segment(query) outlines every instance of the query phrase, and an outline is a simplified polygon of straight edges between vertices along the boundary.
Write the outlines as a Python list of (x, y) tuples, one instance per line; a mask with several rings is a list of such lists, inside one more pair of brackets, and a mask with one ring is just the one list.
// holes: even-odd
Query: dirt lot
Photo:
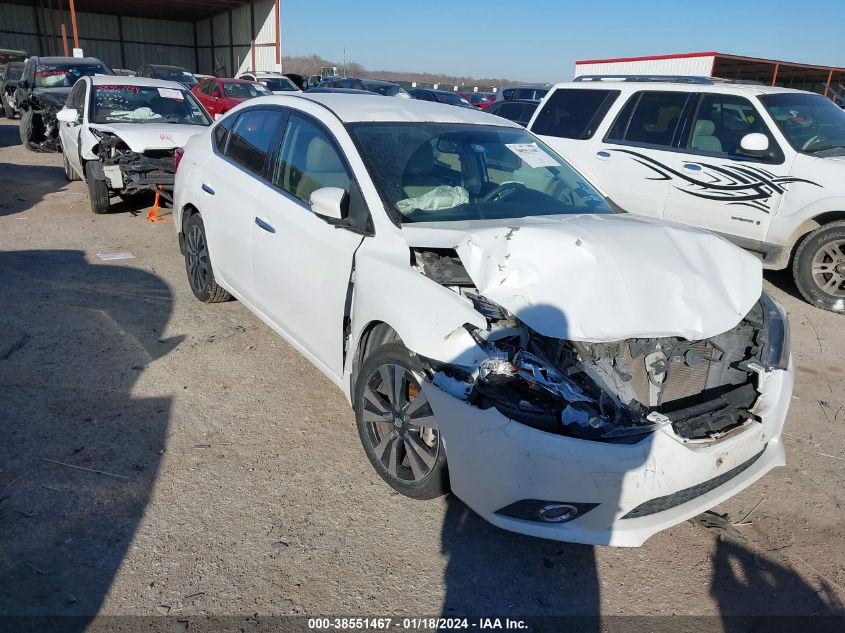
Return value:
[[(351, 412), (340, 392), (239, 303), (202, 306), (189, 292), (172, 224), (146, 222), (146, 201), (124, 205), (108, 216), (90, 213), (84, 184), (65, 182), (60, 155), (32, 154), (19, 146), (16, 122), (2, 121), (0, 125), (0, 573), (0, 614), (156, 615), (239, 614), (455, 615), (600, 614), (730, 615), (843, 613), (845, 598), (845, 372), (844, 317), (819, 311), (799, 300), (787, 275), (768, 275), (767, 285), (790, 311), (797, 368), (796, 389), (786, 429), (787, 467), (777, 470), (711, 514), (663, 532), (638, 549), (592, 548), (520, 537), (487, 525), (454, 498), (418, 503), (395, 494), (376, 476), (360, 448)], [(105, 263), (97, 254), (132, 252), (133, 258)]]

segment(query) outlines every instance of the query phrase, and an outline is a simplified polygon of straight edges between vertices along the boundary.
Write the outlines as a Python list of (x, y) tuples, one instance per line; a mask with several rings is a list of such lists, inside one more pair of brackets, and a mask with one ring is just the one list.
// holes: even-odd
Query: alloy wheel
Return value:
[(818, 249), (812, 260), (811, 271), (813, 279), (818, 288), (829, 295), (840, 297), (845, 297), (845, 240), (840, 239), (828, 242)]
[(208, 281), (208, 271), (209, 267), (208, 252), (204, 235), (202, 229), (196, 225), (192, 225), (189, 230), (186, 242), (186, 251), (188, 274), (189, 279), (194, 291), (201, 292), (206, 288)]
[(393, 478), (408, 482), (418, 482), (425, 478), (436, 464), (440, 445), (433, 412), (413, 373), (401, 365), (386, 363), (369, 375), (363, 395), (363, 420), (368, 438), (375, 456)]

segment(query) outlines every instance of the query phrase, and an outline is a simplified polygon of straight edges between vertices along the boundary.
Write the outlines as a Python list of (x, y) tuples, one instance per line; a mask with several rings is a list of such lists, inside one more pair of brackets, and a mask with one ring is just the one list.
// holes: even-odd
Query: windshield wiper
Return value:
[(845, 149), (845, 144), (835, 144), (833, 145), (827, 145), (809, 149), (803, 150), (807, 153), (815, 153), (832, 149)]

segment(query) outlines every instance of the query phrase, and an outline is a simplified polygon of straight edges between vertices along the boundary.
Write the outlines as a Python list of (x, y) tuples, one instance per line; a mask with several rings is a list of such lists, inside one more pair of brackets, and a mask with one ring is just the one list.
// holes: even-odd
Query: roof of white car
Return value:
[[(520, 127), (515, 123), (479, 110), (420, 100), (391, 97), (376, 98), (371, 95), (364, 95), (333, 93), (308, 93), (295, 96), (299, 99), (306, 99), (322, 105), (333, 112), (342, 122), (430, 122), (463, 123)], [(278, 100), (286, 105), (290, 104), (289, 97), (263, 97), (264, 100)]]
[(146, 87), (167, 88), (181, 90), (186, 90), (185, 86), (177, 82), (169, 81), (158, 79), (133, 76), (121, 76), (95, 75), (90, 77), (91, 81), (94, 86), (105, 85), (120, 85)]
[(806, 93), (806, 91), (775, 86), (714, 80), (710, 83), (700, 83), (676, 81), (628, 81), (608, 79), (606, 80), (562, 82), (554, 85), (552, 89), (565, 88), (596, 89), (621, 89), (627, 92), (632, 92), (646, 90), (667, 90), (687, 92), (714, 92), (732, 94), (755, 94)]

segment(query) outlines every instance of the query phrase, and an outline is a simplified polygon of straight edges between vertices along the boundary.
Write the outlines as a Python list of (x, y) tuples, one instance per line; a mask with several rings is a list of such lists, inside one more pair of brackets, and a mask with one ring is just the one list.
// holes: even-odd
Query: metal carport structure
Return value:
[(81, 48), (86, 55), (100, 58), (112, 67), (134, 69), (146, 63), (175, 64), (199, 73), (229, 76), (248, 70), (275, 70), (281, 67), (279, 0), (83, 0), (5, 0), (0, 3), (0, 47), (27, 50), (30, 54), (49, 55), (70, 55), (73, 48)]
[(703, 52), (604, 59), (582, 60), (576, 62), (575, 75), (625, 74), (678, 75), (710, 76), (726, 79), (747, 81), (806, 90), (820, 93), (845, 105), (845, 68), (766, 59), (708, 51)]

